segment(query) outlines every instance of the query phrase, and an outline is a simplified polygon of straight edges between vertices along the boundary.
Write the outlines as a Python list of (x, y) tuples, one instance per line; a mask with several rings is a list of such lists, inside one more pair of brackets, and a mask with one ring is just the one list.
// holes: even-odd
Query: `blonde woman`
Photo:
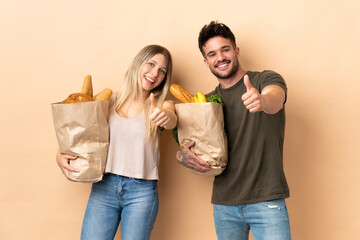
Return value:
[[(120, 90), (111, 97), (109, 117), (110, 141), (105, 174), (102, 181), (93, 184), (82, 226), (81, 239), (97, 239), (102, 240), (113, 239), (120, 223), (122, 240), (141, 240), (149, 239), (158, 211), (158, 196), (157, 185), (159, 160), (160, 156), (159, 149), (159, 137), (162, 129), (171, 129), (176, 126), (177, 118), (175, 114), (174, 102), (165, 99), (170, 83), (172, 68), (172, 60), (169, 51), (162, 46), (150, 45), (145, 47), (138, 53), (127, 71)], [(67, 171), (77, 171), (68, 164), (75, 157), (58, 153), (56, 159), (65, 176)]]

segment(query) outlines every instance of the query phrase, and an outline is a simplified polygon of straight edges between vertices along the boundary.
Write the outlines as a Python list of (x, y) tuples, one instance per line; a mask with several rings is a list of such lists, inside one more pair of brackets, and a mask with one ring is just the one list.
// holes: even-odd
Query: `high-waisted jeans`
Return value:
[(81, 237), (82, 240), (109, 240), (114, 238), (120, 222), (121, 226), (121, 240), (148, 240), (150, 236), (158, 211), (159, 203), (157, 185), (157, 180), (147, 180), (130, 178), (112, 174), (105, 174), (102, 181), (93, 184), (82, 226)]
[(249, 231), (251, 230), (255, 240), (290, 240), (291, 238), (288, 214), (286, 204), (284, 199), (280, 199), (276, 200), (268, 201), (252, 204), (236, 206), (219, 205), (213, 204), (213, 211), (217, 236), (219, 240), (249, 240)]

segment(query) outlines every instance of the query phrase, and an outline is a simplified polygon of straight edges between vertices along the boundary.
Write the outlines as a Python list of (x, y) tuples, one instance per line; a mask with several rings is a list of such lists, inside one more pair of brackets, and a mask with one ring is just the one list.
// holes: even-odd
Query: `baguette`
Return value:
[(106, 88), (100, 92), (93, 97), (92, 99), (96, 101), (108, 100), (110, 99), (112, 94), (112, 90), (108, 88)]
[(82, 88), (81, 93), (85, 94), (92, 98), (93, 97), (93, 93), (92, 80), (91, 75), (86, 75), (84, 79)]
[(183, 103), (190, 103), (194, 102), (194, 99), (192, 95), (187, 90), (180, 86), (176, 84), (171, 84), (170, 88), (170, 92), (179, 100)]
[(66, 104), (76, 103), (83, 102), (92, 101), (92, 98), (87, 95), (88, 94), (78, 93), (72, 93), (74, 94), (70, 94), (66, 99), (61, 102), (61, 103)]

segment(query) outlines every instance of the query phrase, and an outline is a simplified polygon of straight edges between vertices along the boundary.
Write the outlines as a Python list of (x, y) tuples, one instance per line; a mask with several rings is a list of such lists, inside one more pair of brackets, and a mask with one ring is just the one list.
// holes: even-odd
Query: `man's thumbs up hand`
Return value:
[(245, 75), (244, 78), (244, 85), (246, 86), (247, 92), (251, 90), (252, 87), (253, 89), (253, 87), (250, 82), (250, 80), (248, 76), (249, 75)]
[(241, 98), (243, 102), (243, 103), (246, 107), (251, 113), (258, 112), (263, 110), (261, 99), (261, 95), (257, 90), (257, 89), (252, 86), (249, 78), (248, 75), (245, 75), (244, 78), (244, 85), (245, 85), (247, 90), (246, 93), (243, 94)]

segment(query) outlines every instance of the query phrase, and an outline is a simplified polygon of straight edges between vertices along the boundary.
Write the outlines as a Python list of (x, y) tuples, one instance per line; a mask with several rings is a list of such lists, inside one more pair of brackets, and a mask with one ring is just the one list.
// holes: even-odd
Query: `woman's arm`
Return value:
[(70, 166), (69, 162), (72, 160), (74, 160), (78, 157), (74, 156), (63, 154), (59, 150), (56, 155), (56, 160), (61, 170), (65, 176), (68, 180), (72, 180), (69, 175), (69, 171), (75, 172), (79, 172), (78, 169), (74, 168), (75, 167)]
[(169, 100), (165, 100), (163, 106), (161, 107), (157, 107), (154, 100), (153, 96), (150, 96), (150, 99), (152, 107), (152, 112), (150, 116), (150, 120), (155, 124), (160, 127), (162, 127), (166, 129), (172, 129), (176, 126), (177, 122), (177, 117), (175, 111), (175, 104), (173, 101)]
[(162, 126), (166, 129), (174, 129), (177, 124), (177, 117), (175, 109), (175, 105), (174, 101), (170, 100), (165, 100), (164, 104), (163, 105), (163, 110), (168, 117), (169, 118), (168, 122), (164, 125)]

